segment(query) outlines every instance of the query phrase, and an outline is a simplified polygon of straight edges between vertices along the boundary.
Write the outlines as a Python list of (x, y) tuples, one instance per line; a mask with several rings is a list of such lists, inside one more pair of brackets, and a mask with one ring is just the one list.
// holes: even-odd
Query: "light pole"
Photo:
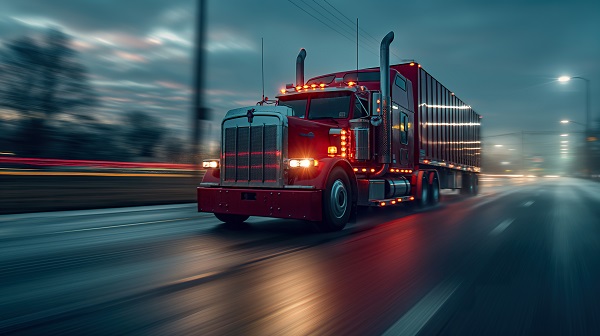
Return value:
[[(582, 77), (577, 76), (573, 77), (567, 76), (562, 76), (558, 78), (559, 83), (560, 82), (567, 82), (571, 80), (572, 79), (580, 79), (586, 82), (586, 87), (586, 121), (585, 125), (586, 129), (586, 137), (588, 134), (590, 129), (591, 121), (591, 110), (590, 91), (591, 93), (590, 84), (590, 80)], [(569, 121), (572, 122), (574, 121)]]
[(587, 126), (583, 124), (575, 121), (569, 120), (561, 120), (560, 123), (565, 124), (572, 123), (585, 127)]
[(590, 173), (589, 159), (590, 149), (588, 139), (591, 133), (591, 116), (590, 85), (590, 81), (589, 79), (577, 76), (573, 77), (566, 76), (562, 76), (558, 78), (558, 82), (567, 82), (573, 79), (579, 79), (583, 80), (586, 84), (586, 117), (584, 141), (584, 169), (587, 175)]

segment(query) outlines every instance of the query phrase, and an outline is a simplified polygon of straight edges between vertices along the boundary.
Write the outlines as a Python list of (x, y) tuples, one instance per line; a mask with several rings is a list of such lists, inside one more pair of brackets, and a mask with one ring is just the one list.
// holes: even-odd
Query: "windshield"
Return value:
[[(327, 119), (331, 118), (336, 119), (344, 119), (348, 117), (348, 113), (350, 109), (350, 99), (351, 97), (349, 92), (328, 92), (326, 95), (322, 94), (306, 94), (287, 97), (280, 99), (279, 105), (288, 106), (294, 110), (294, 116), (301, 118), (306, 118), (306, 114), (308, 111), (308, 119), (312, 120), (321, 119)], [(285, 98), (290, 98), (290, 100), (285, 100)]]

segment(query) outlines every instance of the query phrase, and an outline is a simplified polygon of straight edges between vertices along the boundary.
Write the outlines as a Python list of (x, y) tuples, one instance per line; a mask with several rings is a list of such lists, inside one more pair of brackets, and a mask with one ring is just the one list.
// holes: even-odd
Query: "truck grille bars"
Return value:
[(278, 129), (278, 125), (267, 125), (263, 124), (254, 126), (237, 126), (225, 128), (223, 133), (224, 137), (223, 146), (223, 164), (222, 181), (224, 185), (253, 186), (272, 186), (278, 183), (278, 177), (280, 173), (282, 158), (279, 142)]

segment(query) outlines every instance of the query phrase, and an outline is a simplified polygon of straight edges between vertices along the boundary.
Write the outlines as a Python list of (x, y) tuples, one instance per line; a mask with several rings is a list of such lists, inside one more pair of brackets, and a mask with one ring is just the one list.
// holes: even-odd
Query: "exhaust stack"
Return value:
[(391, 163), (391, 140), (392, 136), (391, 131), (391, 108), (390, 85), (390, 76), (389, 47), (394, 38), (394, 32), (390, 31), (383, 39), (380, 46), (380, 80), (381, 102), (381, 108), (382, 126), (380, 129), (381, 133), (378, 150), (379, 152), (378, 159), (379, 163)]
[(297, 57), (296, 64), (296, 86), (300, 86), (304, 85), (304, 61), (306, 57), (306, 49), (302, 48), (299, 53)]

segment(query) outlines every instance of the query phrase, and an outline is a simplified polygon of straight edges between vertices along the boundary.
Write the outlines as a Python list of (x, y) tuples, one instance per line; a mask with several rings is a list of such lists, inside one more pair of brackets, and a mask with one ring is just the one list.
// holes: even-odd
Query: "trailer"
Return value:
[(214, 213), (217, 218), (226, 223), (241, 223), (251, 216), (301, 219), (317, 222), (323, 231), (341, 230), (360, 206), (381, 207), (410, 203), (420, 207), (433, 206), (439, 202), (441, 189), (460, 189), (461, 193), (472, 195), (478, 193), (478, 175), (480, 171), (480, 136), (481, 116), (415, 62), (389, 65), (389, 46), (395, 36), (391, 31), (381, 42), (379, 67), (326, 74), (304, 81), (305, 49), (300, 50), (296, 64), (296, 83), (287, 85), (273, 102), (263, 100), (256, 105), (228, 111), (221, 125), (221, 154), (219, 159), (204, 160), (203, 165), (207, 171), (197, 191), (199, 211)]

